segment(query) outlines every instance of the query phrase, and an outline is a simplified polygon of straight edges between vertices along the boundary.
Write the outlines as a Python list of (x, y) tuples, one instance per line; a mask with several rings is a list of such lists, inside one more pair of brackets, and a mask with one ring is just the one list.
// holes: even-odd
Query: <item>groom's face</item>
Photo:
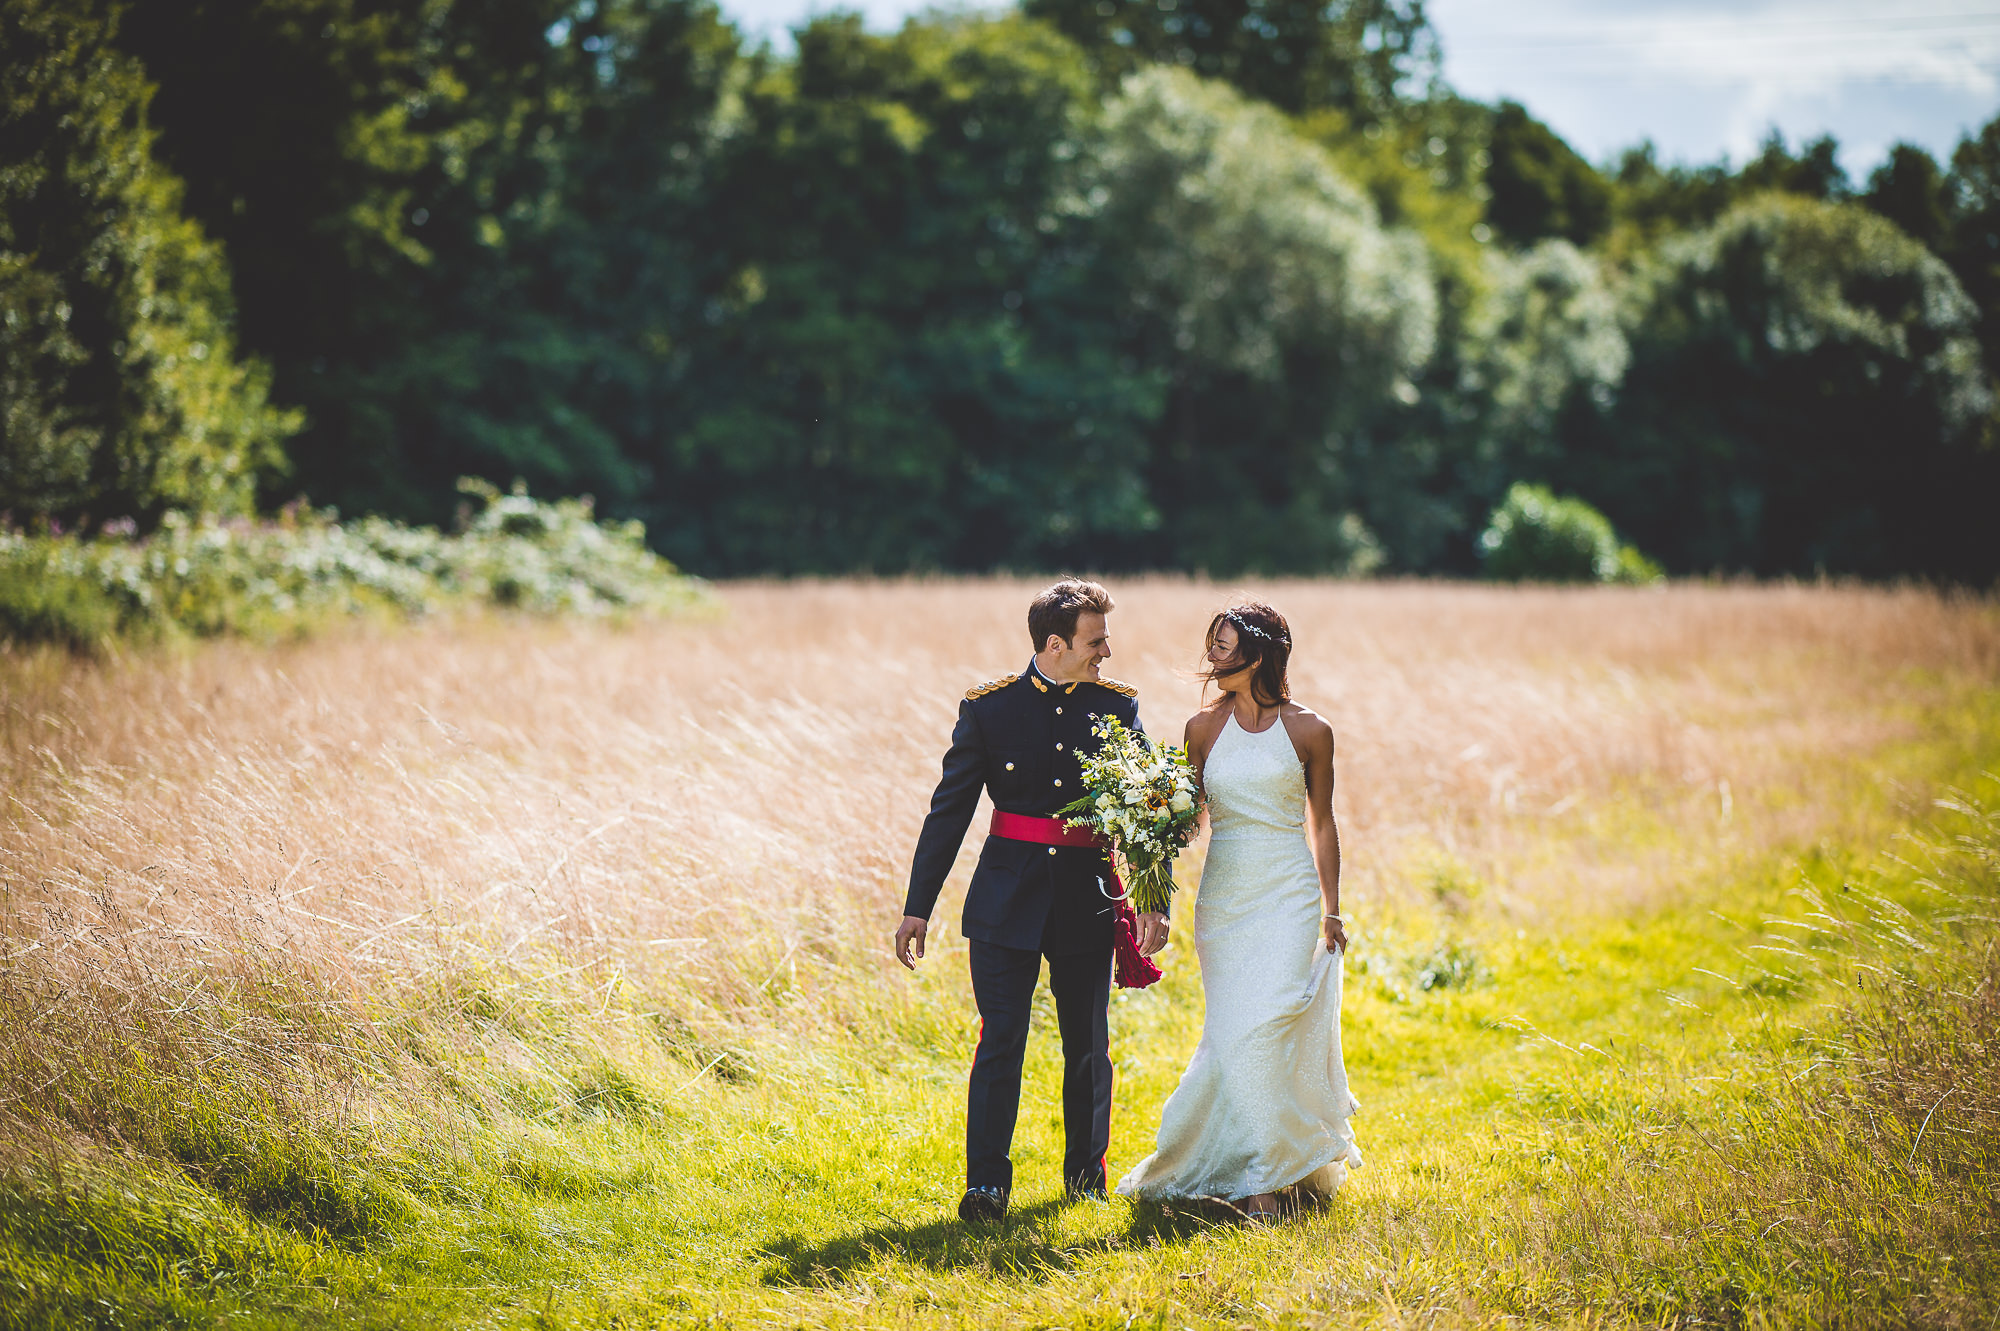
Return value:
[(1052, 635), (1050, 641), (1056, 654), (1051, 673), (1058, 680), (1095, 680), (1099, 678), (1099, 665), (1111, 655), (1106, 615), (1093, 611), (1084, 611), (1079, 615), (1074, 636), (1069, 645)]

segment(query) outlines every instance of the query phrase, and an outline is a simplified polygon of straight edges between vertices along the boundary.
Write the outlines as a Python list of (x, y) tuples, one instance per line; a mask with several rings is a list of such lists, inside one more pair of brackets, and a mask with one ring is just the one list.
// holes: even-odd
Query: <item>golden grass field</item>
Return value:
[[(1511, 590), (1437, 584), (1276, 582), (1248, 587), (1291, 618), (1296, 696), (1332, 720), (1351, 916), (1349, 1055), (1371, 1164), (1331, 1213), (1271, 1237), (1220, 1231), (1110, 1203), (1083, 1214), (1036, 1202), (1010, 1237), (956, 1235), (956, 1108), (972, 1022), (954, 923), (978, 836), (967, 839), (924, 973), (908, 978), (887, 956), (914, 839), (962, 691), (1025, 662), (1028, 582), (999, 579), (724, 585), (713, 614), (619, 627), (497, 618), (345, 630), (278, 648), (230, 642), (84, 662), (44, 651), (0, 654), (0, 1101), (8, 1206), (0, 1326), (445, 1321), (469, 1324), (1156, 1325), (1813, 1320), (1851, 1284), (1915, 1279), (1852, 1304), (1850, 1321), (1994, 1325), (1996, 1220), (1963, 1202), (1992, 1184), (1992, 1123), (1975, 1087), (1939, 1101), (1924, 1137), (1973, 1150), (1971, 1172), (1883, 1210), (1877, 1248), (1824, 1260), (1787, 1303), (1785, 1268), (1712, 1282), (1669, 1207), (1619, 1216), (1611, 1201), (1645, 1192), (1622, 1173), (1572, 1173), (1567, 1191), (1508, 1190), (1614, 1120), (1622, 1163), (1664, 1149), (1639, 1106), (1677, 1074), (1767, 1088), (1817, 1074), (1772, 1029), (1872, 1030), (1848, 980), (1881, 943), (1861, 906), (1823, 930), (1841, 946), (1769, 984), (1710, 960), (1709, 914), (1747, 928), (1794, 892), (1862, 883), (1878, 909), (1908, 910), (1927, 964), (1978, 976), (1982, 910), (1910, 907), (1891, 852), (1930, 824), (1934, 799), (2000, 763), (2000, 612), (1991, 600), (1912, 589), (1782, 586)], [(1200, 696), (1192, 672), (1208, 617), (1236, 588), (1152, 577), (1117, 583), (1110, 674), (1137, 685), (1147, 728), (1174, 738)], [(1118, 1001), (1114, 1172), (1150, 1149), (1147, 1126), (1199, 1030), (1199, 990), (1184, 946), (1161, 989)], [(1569, 1017), (1629, 1026), (1628, 1099), (1596, 1125), (1565, 1096), (1604, 1102), (1601, 1074), (1550, 1073)], [(1682, 976), (1695, 962), (1763, 1006), (1696, 1032), (1632, 976)], [(1023, 1126), (1023, 1184), (1054, 1130), (1030, 1090)], [(1745, 1157), (1710, 1143), (1708, 1187), (1778, 1197), (1732, 1176)], [(1976, 826), (1962, 851), (1952, 902), (1985, 891)], [(500, 1216), (532, 1229), (502, 1262), (475, 1233)], [(1468, 958), (1438, 988), (1422, 991), (1424, 956)], [(1506, 1223), (1482, 1227), (1466, 1208), (1482, 1187)], [(1686, 1047), (1644, 1052), (1675, 1019)], [(1412, 1238), (1425, 1208), (1459, 1218)], [(1991, 1007), (1991, 969), (1964, 992)], [(1770, 1053), (1731, 1073), (1729, 1048)]]

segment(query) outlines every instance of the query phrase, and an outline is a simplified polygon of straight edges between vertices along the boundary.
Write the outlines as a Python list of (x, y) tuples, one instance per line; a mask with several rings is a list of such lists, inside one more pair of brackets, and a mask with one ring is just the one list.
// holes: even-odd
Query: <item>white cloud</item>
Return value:
[[(1826, 132), (1839, 138), (1848, 169), (1863, 174), (1898, 140), (1914, 141), (1944, 156), (1961, 134), (2000, 113), (2000, 0), (1676, 0), (1429, 0), (1426, 7), (1444, 42), (1447, 79), (1462, 92), (1483, 99), (1514, 97), (1594, 161), (1650, 137), (1669, 160), (1743, 159), (1776, 126), (1795, 143)], [(861, 11), (870, 29), (887, 32), (931, 4), (923, 0), (724, 0), (724, 8), (750, 34), (789, 48), (789, 27), (836, 8)]]
[(1831, 131), (1847, 145), (1850, 168), (1866, 168), (1898, 137), (1946, 151), (1961, 130), (1990, 116), (2000, 98), (2000, 9), (1963, 0), (1913, 0), (1902, 6), (1846, 0), (1750, 0), (1725, 6), (1688, 0), (1610, 6), (1571, 0), (1433, 0), (1427, 7), (1444, 40), (1447, 79), (1470, 96), (1519, 99), (1594, 158), (1649, 136), (1671, 156), (1707, 160), (1748, 155), (1774, 124), (1795, 140)]
[(941, 6), (937, 0), (722, 0), (723, 11), (750, 37), (771, 39), (782, 51), (791, 48), (790, 30), (816, 16), (837, 12), (859, 12), (869, 30), (879, 32), (892, 32), (909, 16), (939, 8), (978, 7), (947, 3)]
[(1812, 92), (1854, 80), (1875, 78), (1943, 85), (1989, 97), (1996, 91), (1995, 64), (2000, 58), (2000, 13), (1931, 0), (1922, 13), (1898, 15), (1879, 5), (1849, 3), (1774, 3), (1722, 12), (1664, 3), (1607, 16), (1602, 6), (1579, 5), (1573, 0), (1515, 0), (1504, 19), (1464, 0), (1441, 0), (1430, 7), (1447, 31), (1447, 48), (1461, 62), (1500, 64), (1517, 73), (1548, 71), (1591, 75), (1636, 70), (1717, 86), (1746, 85)]

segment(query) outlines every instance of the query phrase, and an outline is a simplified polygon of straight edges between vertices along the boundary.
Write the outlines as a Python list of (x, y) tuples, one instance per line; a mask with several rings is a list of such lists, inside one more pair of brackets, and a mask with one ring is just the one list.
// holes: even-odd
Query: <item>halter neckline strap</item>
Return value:
[(1236, 709), (1232, 706), (1228, 715), (1228, 723), (1235, 724), (1238, 730), (1249, 736), (1261, 736), (1269, 733), (1275, 728), (1282, 727), (1283, 716), (1281, 711), (1277, 713), (1269, 724), (1258, 730), (1251, 730), (1243, 726), (1237, 717)]

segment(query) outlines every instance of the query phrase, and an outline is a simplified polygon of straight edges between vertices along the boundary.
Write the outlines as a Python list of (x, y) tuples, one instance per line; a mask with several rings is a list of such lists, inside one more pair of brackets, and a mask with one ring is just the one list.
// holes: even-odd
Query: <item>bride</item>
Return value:
[(1216, 615), (1208, 628), (1205, 678), (1223, 692), (1186, 723), (1186, 749), (1208, 800), (1211, 837), (1195, 909), (1194, 936), (1206, 999), (1201, 1042), (1163, 1112), (1154, 1152), (1123, 1177), (1116, 1191), (1134, 1199), (1222, 1198), (1253, 1219), (1265, 1222), (1279, 1214), (1279, 1192), (1291, 1188), (1299, 1199), (1330, 1196), (1362, 1161), (1348, 1124), (1358, 1105), (1349, 1092), (1340, 1048), (1341, 959), (1347, 942), (1339, 912), (1340, 851), (1333, 813), (1333, 734), (1326, 720), (1290, 699), (1286, 671), (1292, 644), (1286, 620), (1268, 605), (1246, 601)]

